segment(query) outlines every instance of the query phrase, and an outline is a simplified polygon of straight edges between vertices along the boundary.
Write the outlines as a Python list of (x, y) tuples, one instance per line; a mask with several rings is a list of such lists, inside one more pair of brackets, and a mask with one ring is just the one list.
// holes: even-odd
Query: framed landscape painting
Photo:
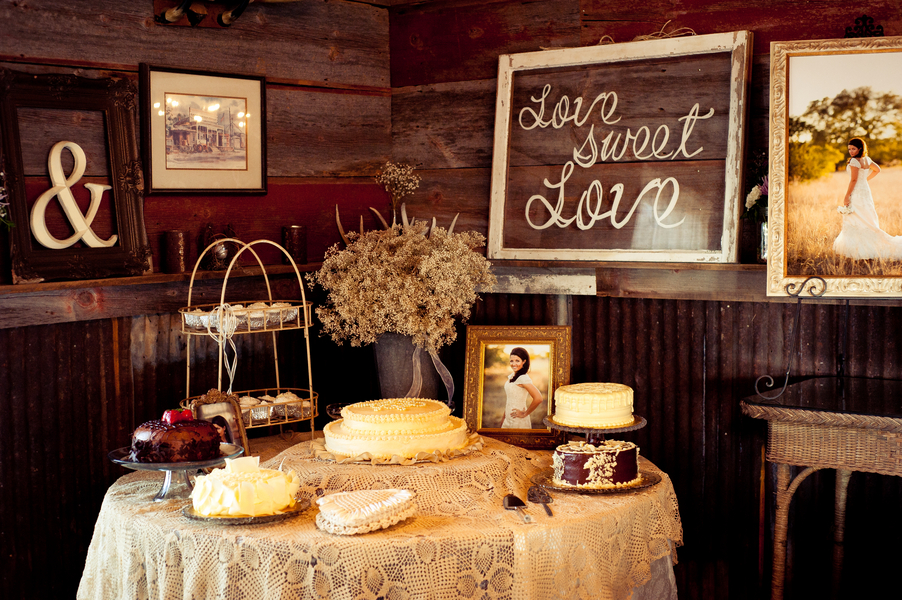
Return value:
[(825, 281), (824, 296), (894, 298), (902, 295), (902, 100), (902, 37), (878, 37), (870, 38), (771, 43), (771, 126), (767, 295), (797, 295), (804, 281), (813, 276)]
[(266, 194), (265, 78), (261, 77), (183, 70), (141, 64), (142, 118), (147, 194)]
[(570, 357), (570, 328), (565, 326), (467, 326), (466, 367), (464, 397), (464, 417), (470, 430), (517, 446), (537, 448), (550, 448), (559, 444), (560, 434), (543, 424), (543, 419), (553, 413), (553, 393), (559, 386), (569, 383)]

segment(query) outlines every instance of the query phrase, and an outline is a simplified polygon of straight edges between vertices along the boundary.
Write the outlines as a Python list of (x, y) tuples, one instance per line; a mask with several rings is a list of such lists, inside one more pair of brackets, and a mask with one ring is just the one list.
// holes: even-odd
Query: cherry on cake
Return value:
[(332, 422), (324, 427), (325, 447), (328, 452), (341, 457), (355, 457), (367, 452), (376, 459), (388, 459), (396, 455), (405, 458), (415, 458), (418, 453), (447, 452), (464, 448), (468, 443), (468, 432), (466, 424), (462, 419), (451, 416), (449, 407), (438, 400), (412, 398), (371, 400), (349, 405), (342, 409), (341, 419)]
[(581, 383), (558, 387), (554, 395), (555, 405), (553, 419), (556, 424), (572, 427), (599, 428), (610, 428), (628, 426), (634, 424), (633, 407), (633, 390), (628, 386), (617, 383)]
[(571, 442), (557, 447), (552, 457), (553, 473), (552, 482), (558, 486), (596, 489), (614, 488), (635, 485), (641, 481), (638, 468), (639, 448), (633, 442), (609, 440), (596, 445), (580, 442)]

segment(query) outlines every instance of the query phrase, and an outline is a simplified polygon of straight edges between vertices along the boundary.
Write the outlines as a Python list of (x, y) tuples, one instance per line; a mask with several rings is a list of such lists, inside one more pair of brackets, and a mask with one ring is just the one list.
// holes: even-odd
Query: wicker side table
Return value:
[[(771, 595), (772, 600), (783, 599), (786, 557), (788, 514), (792, 497), (798, 487), (811, 473), (824, 468), (837, 469), (836, 479), (833, 566), (834, 590), (838, 588), (842, 564), (846, 498), (847, 489), (852, 470), (890, 475), (902, 476), (902, 418), (831, 411), (756, 403), (747, 399), (741, 402), (741, 410), (746, 415), (768, 421), (767, 460), (777, 465), (776, 507)], [(792, 481), (790, 466), (805, 467)]]

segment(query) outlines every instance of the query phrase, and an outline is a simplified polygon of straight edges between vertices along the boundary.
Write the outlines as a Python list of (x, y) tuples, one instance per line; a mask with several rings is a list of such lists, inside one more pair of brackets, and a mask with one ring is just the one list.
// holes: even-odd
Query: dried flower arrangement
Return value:
[(350, 243), (343, 251), (337, 244), (328, 250), (320, 270), (307, 276), (311, 285), (321, 285), (328, 293), (328, 303), (315, 311), (323, 326), (323, 334), (329, 334), (335, 342), (349, 341), (353, 347), (376, 342), (381, 334), (388, 332), (411, 336), (414, 344), (434, 355), (440, 347), (456, 340), (455, 318), (469, 319), (472, 304), (478, 299), (477, 288), (494, 286), (495, 277), (489, 273), (490, 263), (474, 249), (485, 245), (484, 237), (476, 232), (453, 233), (422, 221), (407, 223), (406, 215), (403, 224), (361, 234), (348, 233)]
[(390, 193), (391, 197), (391, 208), (392, 214), (394, 214), (399, 201), (403, 198), (413, 193), (419, 186), (421, 178), (413, 173), (414, 166), (402, 163), (393, 163), (389, 161), (384, 166), (375, 176), (375, 180), (384, 187), (386, 191)]

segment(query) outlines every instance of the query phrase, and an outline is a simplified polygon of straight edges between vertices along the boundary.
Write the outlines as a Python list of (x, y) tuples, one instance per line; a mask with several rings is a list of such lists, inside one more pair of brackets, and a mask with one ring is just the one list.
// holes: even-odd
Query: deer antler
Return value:
[[(336, 222), (340, 236), (345, 245), (351, 245), (341, 224), (338, 206), (336, 204)], [(402, 227), (409, 227), (417, 221), (413, 218), (408, 219), (406, 211), (406, 205), (402, 203), (401, 208)], [(372, 207), (369, 207), (385, 230), (390, 228), (386, 221), (379, 211)], [(428, 231), (428, 235), (431, 236), (437, 225), (436, 218), (433, 217), (431, 226)], [(452, 233), (455, 225), (459, 216), (457, 212), (448, 230), (448, 234)], [(363, 218), (361, 214), (360, 221), (360, 233), (364, 234)], [(393, 227), (396, 223), (396, 220), (393, 216)]]
[(341, 224), (340, 219), (338, 205), (336, 205), (336, 222), (339, 232), (341, 238), (344, 242), (347, 247), (350, 243), (346, 236)]

